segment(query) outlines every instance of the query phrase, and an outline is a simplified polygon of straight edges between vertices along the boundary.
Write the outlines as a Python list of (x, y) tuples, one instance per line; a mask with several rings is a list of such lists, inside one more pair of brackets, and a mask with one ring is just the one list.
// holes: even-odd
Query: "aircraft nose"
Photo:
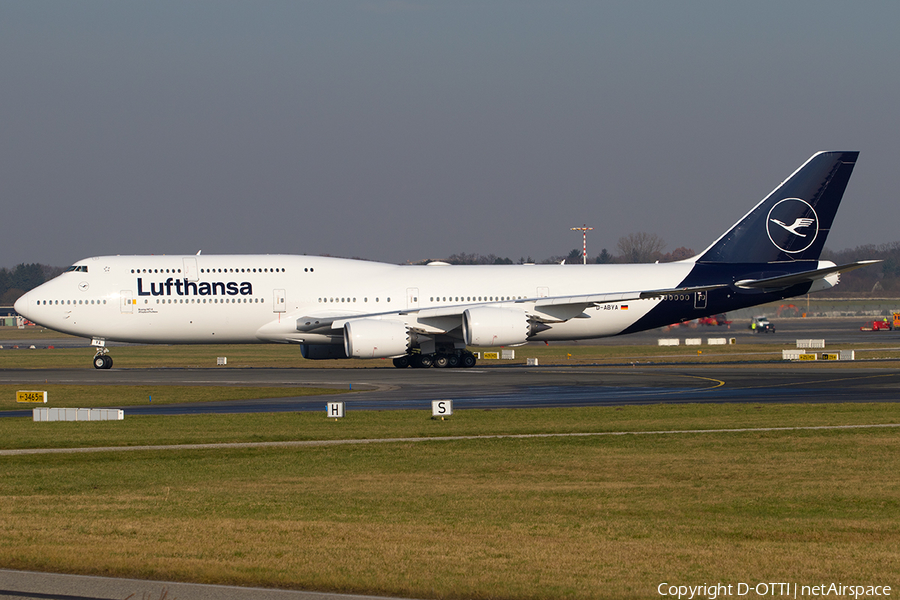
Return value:
[(29, 302), (30, 292), (22, 295), (14, 304), (15, 311), (21, 316), (28, 317), (27, 313)]

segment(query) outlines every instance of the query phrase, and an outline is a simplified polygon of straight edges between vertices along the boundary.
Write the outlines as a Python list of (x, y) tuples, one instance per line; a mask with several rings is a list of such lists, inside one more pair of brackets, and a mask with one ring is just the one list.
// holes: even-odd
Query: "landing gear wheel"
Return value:
[(409, 367), (410, 363), (409, 356), (402, 356), (393, 359), (393, 363), (394, 367), (399, 368), (405, 368)]
[(437, 368), (445, 368), (449, 366), (449, 357), (444, 354), (436, 354), (433, 361), (433, 366)]
[(113, 361), (111, 357), (107, 355), (96, 355), (93, 360), (93, 364), (95, 369), (109, 369), (112, 367)]
[(426, 354), (419, 354), (413, 355), (412, 362), (412, 366), (416, 368), (430, 368), (433, 363), (433, 359), (432, 355)]
[(470, 368), (474, 367), (476, 363), (476, 359), (474, 355), (470, 353), (464, 353), (460, 358), (460, 365), (464, 368)]
[(460, 366), (460, 358), (457, 354), (452, 354), (447, 357), (448, 361), (447, 367), (452, 368), (456, 368)]

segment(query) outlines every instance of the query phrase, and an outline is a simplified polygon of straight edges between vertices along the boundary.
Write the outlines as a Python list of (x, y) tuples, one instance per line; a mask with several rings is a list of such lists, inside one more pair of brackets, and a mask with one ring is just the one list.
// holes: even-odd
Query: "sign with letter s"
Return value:
[(433, 417), (441, 417), (448, 416), (452, 415), (452, 400), (432, 400), (432, 413)]

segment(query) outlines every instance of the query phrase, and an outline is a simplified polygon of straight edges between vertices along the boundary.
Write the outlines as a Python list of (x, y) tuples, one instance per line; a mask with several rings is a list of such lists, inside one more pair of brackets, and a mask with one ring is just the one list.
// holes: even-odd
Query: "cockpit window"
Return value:
[(67, 268), (65, 272), (82, 272), (86, 273), (87, 271), (87, 266), (85, 265), (74, 265)]

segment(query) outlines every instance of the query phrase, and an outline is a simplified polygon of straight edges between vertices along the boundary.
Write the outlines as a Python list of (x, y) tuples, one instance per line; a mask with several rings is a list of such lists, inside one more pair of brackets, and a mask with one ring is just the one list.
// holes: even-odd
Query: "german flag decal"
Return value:
[(628, 305), (621, 305), (621, 310), (628, 310)]

